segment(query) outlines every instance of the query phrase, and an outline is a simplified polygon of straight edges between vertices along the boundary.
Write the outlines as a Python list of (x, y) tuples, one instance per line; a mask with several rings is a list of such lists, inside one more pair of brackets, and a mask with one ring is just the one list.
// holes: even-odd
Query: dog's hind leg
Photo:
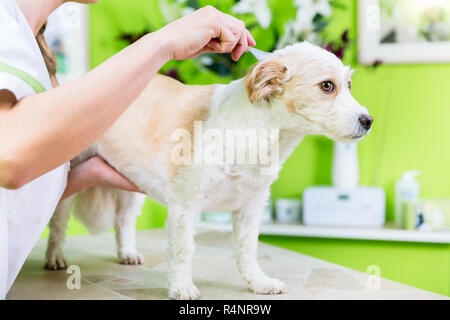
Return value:
[(266, 276), (260, 267), (257, 261), (257, 250), (259, 230), (261, 215), (267, 202), (269, 192), (267, 191), (260, 195), (256, 196), (247, 203), (246, 206), (237, 211), (234, 211), (232, 215), (233, 227), (233, 239), (238, 268), (248, 287), (251, 291), (260, 294), (277, 294), (286, 292), (286, 287), (284, 283), (276, 279)]
[(192, 275), (192, 265), (193, 255), (195, 250), (194, 239), (195, 229), (194, 231), (195, 216), (199, 213), (199, 209), (194, 207), (188, 207), (182, 204), (169, 203), (168, 208), (167, 224), (169, 240), (169, 298), (181, 300), (191, 300), (198, 299), (200, 294), (198, 288), (193, 284)]
[(46, 255), (46, 263), (45, 268), (49, 270), (56, 270), (63, 269), (67, 268), (67, 263), (64, 257), (63, 252), (63, 247), (65, 239), (65, 233), (70, 215), (71, 206), (74, 199), (76, 195), (74, 195), (62, 201), (57, 207), (54, 214), (51, 219), (49, 224), (50, 234), (48, 240)]
[(126, 264), (133, 265), (142, 264), (144, 260), (143, 256), (136, 250), (136, 218), (140, 213), (145, 200), (145, 195), (138, 193), (123, 191), (117, 191), (119, 203), (119, 207), (115, 219), (115, 231), (117, 246), (118, 256), (121, 264)]

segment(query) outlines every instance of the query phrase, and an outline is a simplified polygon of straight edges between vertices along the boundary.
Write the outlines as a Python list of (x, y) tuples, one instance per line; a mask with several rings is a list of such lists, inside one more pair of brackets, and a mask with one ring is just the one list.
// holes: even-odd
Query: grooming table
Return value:
[[(279, 278), (287, 284), (290, 292), (280, 295), (258, 295), (250, 293), (246, 288), (236, 266), (229, 234), (207, 229), (199, 229), (196, 238), (197, 248), (194, 260), (194, 281), (201, 292), (201, 299), (224, 299), (228, 300), (249, 299), (427, 299), (448, 299), (447, 297), (381, 278), (379, 289), (367, 285), (369, 275), (364, 273), (297, 253), (262, 243), (259, 247), (259, 262), (267, 275)], [(70, 236), (66, 241), (65, 252), (69, 265), (78, 265), (81, 271), (81, 289), (68, 289), (66, 285), (67, 280), (71, 275), (64, 271), (47, 271), (43, 269), (46, 239), (41, 239), (29, 257), (7, 297), (9, 299), (168, 299), (167, 278), (167, 231), (160, 229), (137, 232), (138, 248), (145, 257), (145, 265), (135, 266), (121, 265), (117, 263), (114, 234), (110, 233), (97, 236)]]

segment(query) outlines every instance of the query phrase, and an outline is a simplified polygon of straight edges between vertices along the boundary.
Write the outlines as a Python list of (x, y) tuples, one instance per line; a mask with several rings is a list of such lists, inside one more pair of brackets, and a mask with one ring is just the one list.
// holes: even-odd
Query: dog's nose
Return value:
[(370, 115), (367, 115), (365, 114), (360, 116), (359, 121), (361, 125), (365, 130), (369, 130), (371, 127), (374, 120)]

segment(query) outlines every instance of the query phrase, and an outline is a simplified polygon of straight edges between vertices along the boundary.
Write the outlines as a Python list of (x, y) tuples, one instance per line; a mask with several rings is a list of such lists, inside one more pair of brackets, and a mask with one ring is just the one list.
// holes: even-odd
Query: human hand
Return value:
[(109, 165), (106, 161), (99, 157), (93, 157), (86, 161), (85, 163), (88, 168), (88, 173), (90, 176), (92, 185), (104, 186), (127, 191), (139, 192), (139, 189), (129, 180), (124, 176)]
[(249, 31), (245, 28), (245, 24), (240, 20), (230, 15), (223, 13), (211, 6), (206, 6), (167, 25), (161, 29), (154, 33), (164, 44), (168, 60), (174, 59), (179, 60), (183, 60), (192, 58), (208, 52), (225, 53), (231, 53), (232, 59), (237, 61), (248, 48), (248, 46), (255, 46), (256, 43)]
[(113, 188), (133, 192), (142, 192), (133, 183), (113, 168), (100, 157), (93, 157), (75, 166), (69, 173), (68, 181), (66, 189), (62, 197), (62, 199), (66, 198), (89, 187), (100, 186)]

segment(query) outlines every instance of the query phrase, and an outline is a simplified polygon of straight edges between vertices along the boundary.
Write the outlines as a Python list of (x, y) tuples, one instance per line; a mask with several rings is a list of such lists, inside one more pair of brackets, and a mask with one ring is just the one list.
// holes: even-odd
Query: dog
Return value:
[[(202, 211), (231, 211), (235, 252), (238, 268), (250, 291), (260, 294), (280, 294), (287, 290), (285, 283), (264, 274), (257, 261), (258, 232), (261, 214), (268, 201), (271, 184), (277, 177), (283, 163), (307, 134), (322, 135), (334, 140), (348, 143), (358, 141), (370, 132), (373, 119), (365, 108), (354, 99), (350, 91), (352, 70), (346, 66), (332, 53), (306, 42), (301, 42), (276, 51), (254, 65), (245, 77), (225, 85), (185, 85), (171, 78), (157, 74), (138, 98), (105, 134), (74, 161), (74, 165), (93, 156), (99, 156), (128, 178), (150, 197), (168, 206), (167, 226), (169, 241), (169, 297), (173, 299), (198, 299), (199, 291), (192, 281), (192, 262), (194, 251), (195, 218)], [(62, 250), (64, 234), (71, 206), (75, 201), (75, 212), (91, 232), (101, 232), (115, 226), (119, 258), (123, 264), (142, 264), (142, 256), (137, 252), (135, 242), (135, 217), (144, 200), (144, 195), (94, 186), (61, 202), (50, 223), (50, 234), (47, 252), (47, 268), (54, 269), (67, 267)], [(271, 154), (277, 161), (262, 161), (260, 157), (254, 161), (220, 161), (220, 157), (212, 156), (216, 161), (206, 161), (208, 157), (202, 153), (215, 148), (216, 154), (226, 153), (231, 149), (220, 136), (233, 130), (241, 132), (228, 142), (238, 145), (235, 149), (249, 159), (257, 153), (259, 146), (265, 146), (266, 155)], [(234, 138), (240, 138), (246, 129), (268, 134), (260, 134), (258, 143), (237, 143)], [(206, 139), (210, 143), (199, 148)]]

